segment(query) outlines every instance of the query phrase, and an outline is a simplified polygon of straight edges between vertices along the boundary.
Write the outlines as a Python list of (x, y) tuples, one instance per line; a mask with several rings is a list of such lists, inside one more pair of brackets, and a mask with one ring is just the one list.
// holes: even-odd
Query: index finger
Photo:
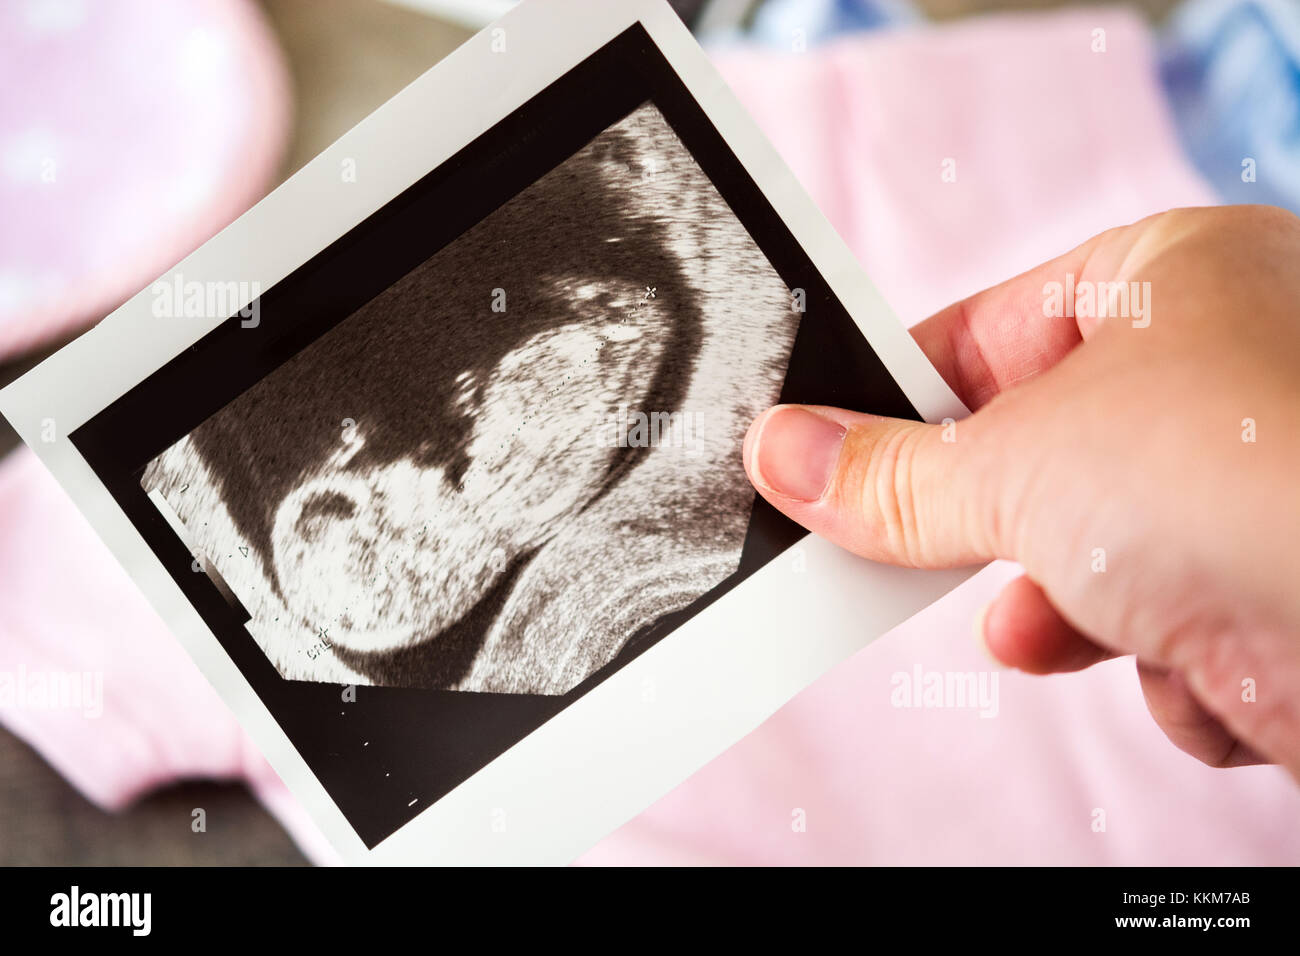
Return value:
[(969, 408), (976, 410), (1004, 390), (1055, 365), (1092, 331), (1092, 326), (1081, 327), (1071, 308), (1061, 309), (1062, 315), (1044, 315), (1047, 283), (1061, 283), (1063, 293), (1089, 276), (1110, 278), (1138, 238), (1141, 223), (1104, 232), (1067, 253), (946, 308), (912, 328), (912, 335), (940, 374)]

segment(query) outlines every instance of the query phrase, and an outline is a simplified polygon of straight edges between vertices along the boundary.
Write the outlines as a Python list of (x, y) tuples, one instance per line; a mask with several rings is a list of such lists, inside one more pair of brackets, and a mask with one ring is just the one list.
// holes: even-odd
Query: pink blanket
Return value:
[[(582, 857), (584, 863), (1024, 863), (1211, 864), (1300, 862), (1300, 791), (1277, 769), (1208, 770), (1169, 745), (1145, 712), (1131, 660), (1114, 661), (1082, 674), (1041, 679), (992, 671), (971, 642), (971, 616), (1015, 570), (999, 564), (825, 676), (754, 733)], [(1154, 78), (1150, 40), (1142, 25), (1123, 11), (1091, 11), (1047, 16), (988, 19), (937, 29), (856, 38), (807, 55), (720, 54), (723, 72), (906, 322), (914, 322), (940, 306), (1062, 251), (1096, 231), (1167, 207), (1213, 201), (1180, 153)], [(333, 858), (309, 822), (248, 744), (233, 719), (40, 466), (24, 450), (0, 466), (0, 668), (104, 672), (102, 716), (18, 709), (0, 715), (92, 799), (110, 808), (175, 775), (246, 777), (315, 858)], [(930, 678), (965, 674), (986, 693), (973, 707), (920, 694)], [(1105, 29), (1106, 52), (1091, 52), (1097, 28)]]
[(280, 162), (288, 136), (290, 107), (287, 71), (268, 25), (253, 0), (192, 0), (186, 3), (158, 3), (153, 0), (28, 0), (0, 5), (0, 147), (0, 361), (72, 332), (106, 314), (239, 215), (263, 195)]

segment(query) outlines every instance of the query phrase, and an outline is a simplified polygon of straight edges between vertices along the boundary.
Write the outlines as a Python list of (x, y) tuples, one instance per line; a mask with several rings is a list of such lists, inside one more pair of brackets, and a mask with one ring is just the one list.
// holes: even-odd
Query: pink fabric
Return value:
[[(1046, 678), (1000, 673), (997, 717), (981, 718), (976, 710), (911, 709), (893, 706), (894, 675), (991, 669), (972, 640), (972, 617), (1019, 569), (999, 563), (827, 675), (739, 744), (581, 858), (584, 863), (1170, 864), (1293, 864), (1300, 861), (1300, 789), (1276, 767), (1213, 771), (1172, 748), (1145, 710), (1132, 660), (1113, 661), (1081, 674)], [(907, 324), (940, 308), (1067, 250), (1092, 234), (1170, 207), (1213, 203), (1212, 193), (1182, 156), (1155, 77), (1153, 50), (1145, 27), (1126, 10), (1087, 10), (1040, 16), (987, 18), (948, 27), (849, 39), (814, 54), (728, 53), (717, 57), (723, 74)], [(1106, 52), (1092, 53), (1093, 30), (1105, 29)], [(955, 160), (955, 183), (941, 177), (948, 159)], [(796, 809), (805, 813), (806, 832), (793, 830)]]
[[(0, 721), (32, 745), (85, 796), (106, 809), (118, 809), (152, 787), (183, 778), (245, 779), (314, 859), (331, 860), (334, 853), (239, 726), (235, 718), (39, 460), (25, 448), (0, 461), (0, 669), (0, 673), (36, 686), (54, 676), (82, 678), (83, 697), (67, 699), (78, 706), (47, 707), (16, 699), (0, 704)], [(85, 676), (90, 675), (91, 695), (84, 695)]]
[[(825, 676), (750, 736), (582, 857), (583, 863), (1300, 863), (1300, 792), (1274, 767), (1213, 772), (1171, 748), (1146, 714), (1130, 660), (1109, 663), (1083, 674), (1040, 679), (1000, 673), (996, 717), (969, 710), (894, 707), (897, 674), (990, 670), (969, 637), (971, 616), (1015, 570), (999, 564)], [(1210, 202), (1210, 193), (1180, 155), (1154, 79), (1149, 39), (1140, 23), (1121, 11), (1090, 11), (1050, 16), (990, 19), (939, 29), (852, 39), (804, 56), (726, 53), (720, 62), (728, 79), (907, 322), (1061, 251), (1098, 230), (1169, 206)], [(0, 672), (31, 668), (103, 669), (106, 703), (100, 720), (21, 710), (0, 715), (93, 799), (115, 807), (146, 787), (178, 775), (247, 776), (317, 859), (332, 858), (300, 810), (238, 732), (231, 717), (40, 466), (23, 450), (0, 470)], [(1107, 53), (1089, 51), (1095, 27), (1107, 30)], [(956, 159), (957, 182), (941, 181), (941, 162)], [(791, 827), (802, 811), (806, 830)]]
[(240, 214), (263, 194), (280, 161), (289, 129), (288, 77), (281, 55), (257, 7), (248, 0), (191, 0), (185, 3), (159, 3), (154, 0), (13, 0), (0, 6), (0, 88), (8, 93), (0, 102), (0, 313), (0, 361), (101, 318)]

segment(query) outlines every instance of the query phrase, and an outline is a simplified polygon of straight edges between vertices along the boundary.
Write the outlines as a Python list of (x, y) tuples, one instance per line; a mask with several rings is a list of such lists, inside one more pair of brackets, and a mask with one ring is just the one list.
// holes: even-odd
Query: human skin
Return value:
[[(754, 420), (744, 443), (745, 469), (760, 494), (790, 518), (859, 555), (894, 564), (936, 569), (1010, 558), (1025, 568), (975, 620), (977, 637), (1003, 665), (1038, 674), (1078, 670), (1116, 655), (1134, 655), (1148, 709), (1174, 745), (1214, 767), (1280, 762), (1300, 781), (1300, 306), (1300, 218), (1270, 206), (1175, 210), (1102, 233), (1065, 255), (944, 310), (912, 329), (916, 341), (974, 414), (947, 428), (823, 407), (777, 405)], [(1067, 282), (1149, 282), (1150, 312), (1142, 319), (1045, 317), (1046, 284)]]

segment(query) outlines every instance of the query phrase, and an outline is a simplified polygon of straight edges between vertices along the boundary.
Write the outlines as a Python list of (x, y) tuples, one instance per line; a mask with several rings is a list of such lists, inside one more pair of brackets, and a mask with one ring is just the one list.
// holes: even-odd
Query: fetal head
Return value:
[(308, 479), (293, 490), (278, 507), (273, 524), (273, 562), (286, 604), (312, 632), (326, 626), (332, 641), (358, 651), (381, 651), (406, 646), (437, 635), (485, 593), (509, 561), (510, 543), (475, 517), (438, 469), (420, 468), (409, 462), (399, 462), (357, 473), (342, 470)]

